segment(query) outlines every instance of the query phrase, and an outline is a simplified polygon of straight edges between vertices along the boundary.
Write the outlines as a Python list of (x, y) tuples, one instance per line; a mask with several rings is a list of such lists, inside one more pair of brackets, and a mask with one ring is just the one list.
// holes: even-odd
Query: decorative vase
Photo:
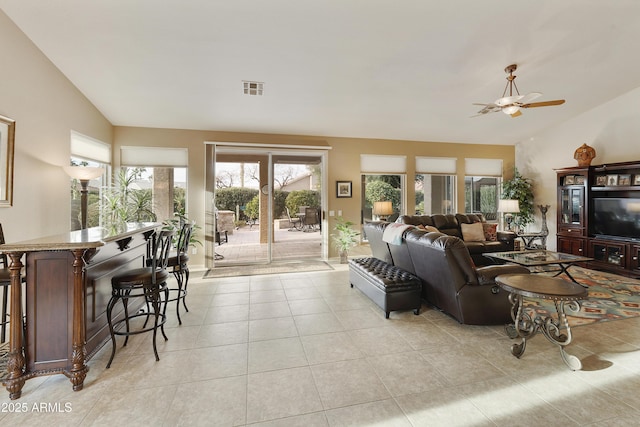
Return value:
[(339, 251), (340, 263), (341, 264), (347, 264), (348, 262), (348, 251)]
[(589, 146), (584, 142), (574, 153), (574, 157), (578, 162), (578, 166), (583, 167), (590, 166), (592, 159), (596, 156), (596, 152), (593, 147)]

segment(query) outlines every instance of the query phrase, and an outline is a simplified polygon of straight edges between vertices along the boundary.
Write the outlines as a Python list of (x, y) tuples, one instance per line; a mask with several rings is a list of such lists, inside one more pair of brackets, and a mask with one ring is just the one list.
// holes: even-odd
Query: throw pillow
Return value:
[(419, 229), (428, 232), (439, 232), (439, 230), (435, 227), (427, 225), (420, 224), (416, 227)]
[(481, 222), (470, 224), (461, 223), (461, 229), (463, 240), (468, 242), (477, 241), (485, 241), (483, 226)]
[(486, 242), (487, 241), (497, 241), (497, 224), (493, 223), (482, 223), (483, 225), (483, 229)]

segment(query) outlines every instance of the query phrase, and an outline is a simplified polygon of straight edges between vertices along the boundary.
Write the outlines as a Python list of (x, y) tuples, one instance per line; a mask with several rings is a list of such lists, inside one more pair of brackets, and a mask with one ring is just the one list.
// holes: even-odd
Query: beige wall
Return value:
[[(548, 249), (556, 249), (556, 222), (557, 210), (556, 176), (554, 169), (570, 166), (577, 166), (577, 161), (573, 158), (575, 150), (585, 142), (596, 150), (596, 156), (592, 162), (593, 165), (635, 160), (640, 159), (640, 91), (640, 87), (607, 103), (597, 107), (525, 141), (518, 143), (516, 147), (517, 167), (522, 174), (534, 180), (535, 204), (547, 204), (552, 205), (547, 215), (550, 233)], [(530, 228), (540, 228), (539, 222)]]
[[(205, 200), (205, 155), (204, 142), (251, 142), (259, 144), (276, 144), (328, 146), (328, 210), (343, 210), (343, 217), (357, 224), (360, 220), (360, 154), (374, 154), (407, 155), (408, 177), (415, 175), (415, 156), (458, 157), (458, 206), (464, 206), (464, 159), (469, 157), (478, 158), (495, 158), (502, 159), (506, 177), (512, 174), (515, 157), (514, 146), (461, 144), (344, 138), (223, 132), (122, 127), (116, 127), (114, 133), (114, 166), (119, 166), (119, 150), (121, 146), (137, 145), (163, 147), (187, 147), (189, 152), (188, 187), (188, 214), (200, 225), (204, 224)], [(335, 185), (337, 180), (352, 181), (353, 198), (336, 198)], [(204, 265), (203, 251), (199, 248), (199, 253), (193, 256), (195, 265)], [(408, 200), (414, 200), (413, 188), (408, 186)], [(331, 247), (330, 256), (336, 256)]]
[(70, 152), (70, 132), (73, 130), (111, 144), (113, 127), (105, 118), (30, 41), (7, 17), (4, 13), (0, 10), (0, 38), (3, 48), (3, 59), (0, 68), (0, 114), (16, 120), (14, 175), (14, 198), (12, 207), (0, 208), (0, 222), (3, 226), (6, 240), (12, 242), (54, 234), (68, 232), (70, 227), (70, 201), (69, 178), (60, 167), (69, 164)]

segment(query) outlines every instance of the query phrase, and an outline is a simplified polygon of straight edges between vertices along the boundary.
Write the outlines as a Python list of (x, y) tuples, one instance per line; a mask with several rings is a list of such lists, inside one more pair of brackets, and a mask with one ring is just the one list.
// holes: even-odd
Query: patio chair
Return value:
[(300, 231), (302, 228), (302, 222), (300, 217), (292, 218), (290, 214), (290, 212), (288, 208), (286, 208), (286, 211), (289, 222), (289, 227), (288, 231)]
[(306, 229), (303, 231), (316, 231), (316, 228), (319, 224), (318, 208), (313, 208), (307, 207), (305, 210), (304, 221), (304, 225)]

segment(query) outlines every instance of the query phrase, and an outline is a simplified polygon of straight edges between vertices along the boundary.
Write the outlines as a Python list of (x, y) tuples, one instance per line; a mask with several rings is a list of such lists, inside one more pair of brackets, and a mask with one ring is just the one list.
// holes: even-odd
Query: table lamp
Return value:
[(515, 199), (500, 199), (498, 205), (498, 212), (503, 213), (504, 219), (507, 225), (507, 230), (512, 232), (511, 225), (513, 221), (513, 213), (517, 213), (520, 212), (519, 207), (519, 201)]
[(64, 166), (63, 169), (71, 178), (79, 180), (81, 185), (81, 229), (85, 229), (87, 221), (87, 204), (88, 184), (90, 180), (97, 178), (104, 173), (104, 168), (99, 167), (79, 166)]
[(373, 210), (373, 214), (378, 216), (381, 221), (386, 221), (387, 217), (393, 214), (393, 209), (391, 201), (380, 201), (378, 202), (374, 202)]

